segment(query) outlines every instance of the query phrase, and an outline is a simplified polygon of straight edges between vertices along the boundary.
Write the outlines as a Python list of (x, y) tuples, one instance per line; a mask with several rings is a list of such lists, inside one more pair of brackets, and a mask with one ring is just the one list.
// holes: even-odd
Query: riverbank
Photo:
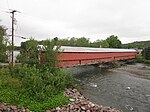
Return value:
[[(56, 108), (51, 110), (47, 110), (47, 112), (124, 112), (108, 106), (103, 106), (100, 104), (106, 105), (108, 104), (105, 104), (101, 103), (102, 99), (98, 104), (97, 101), (91, 100), (92, 99), (87, 95), (83, 95), (76, 89), (65, 89), (64, 96), (65, 96), (69, 97), (70, 103)], [(116, 96), (113, 95), (111, 98), (112, 93), (113, 94), (115, 94), (116, 92), (114, 91), (120, 91), (121, 90), (120, 89), (124, 88), (121, 91), (125, 91), (122, 93), (125, 93), (130, 94), (128, 93), (130, 89), (131, 88), (132, 88), (131, 90), (137, 91), (135, 90), (133, 85), (133, 87), (131, 87), (128, 85), (126, 85), (127, 83), (118, 82), (119, 79), (120, 81), (120, 78), (118, 79), (117, 80), (117, 84), (115, 84), (107, 86), (103, 86), (108, 88), (104, 90), (102, 89), (104, 88), (99, 86), (105, 84), (103, 83), (104, 79), (103, 80), (100, 78), (101, 79), (100, 84), (91, 81), (92, 78), (95, 77), (93, 81), (97, 80), (98, 79), (97, 75), (91, 75), (89, 83), (85, 83), (93, 94), (92, 96), (94, 97), (97, 95), (93, 95), (99, 91), (96, 90), (101, 90), (102, 93), (97, 94), (99, 98), (100, 97), (105, 97), (103, 93), (103, 91), (105, 91), (105, 95), (110, 95), (106, 97), (110, 97), (109, 102), (113, 102), (113, 99), (110, 99)], [(121, 77), (120, 76), (119, 74), (122, 73), (124, 73), (123, 74), (127, 72), (130, 75), (137, 77), (145, 78), (146, 79), (150, 79), (150, 67), (148, 66), (144, 66), (143, 64), (137, 63), (135, 64), (134, 64), (122, 66), (118, 68), (109, 69), (109, 71), (115, 72), (115, 74), (119, 72), (119, 73), (117, 76), (117, 77)], [(8, 105), (4, 103), (0, 103), (0, 112), (30, 112), (30, 110), (28, 109), (23, 109), (17, 108), (17, 106), (12, 105)], [(128, 103), (124, 102), (125, 108), (129, 108), (132, 109)], [(120, 88), (117, 90), (115, 90), (118, 85), (120, 85), (121, 83), (121, 88)], [(107, 81), (107, 84), (111, 83), (114, 79), (112, 81), (112, 79)], [(107, 92), (109, 90), (112, 92)], [(83, 78), (86, 79), (86, 76)], [(108, 75), (104, 75), (105, 77)], [(110, 75), (108, 76), (112, 76), (114, 75)], [(127, 100), (123, 98), (125, 101)], [(113, 90), (110, 89), (114, 88), (113, 89)], [(118, 94), (118, 92), (117, 92), (117, 96)], [(113, 86), (115, 87), (110, 87)], [(88, 99), (89, 98), (90, 98), (90, 100)], [(120, 101), (122, 100), (117, 100)], [(96, 103), (91, 103), (94, 102)], [(100, 71), (99, 73), (101, 73)], [(84, 93), (83, 91), (82, 93)], [(117, 106), (116, 108), (118, 108)], [(91, 90), (92, 89), (94, 90)]]
[[(69, 88), (71, 89), (65, 89), (64, 96), (70, 97), (70, 103), (66, 105), (61, 106), (51, 110), (47, 110), (47, 112), (123, 112), (123, 111), (115, 109), (116, 108), (113, 108), (106, 106), (99, 105), (95, 104), (90, 101), (89, 100), (89, 99), (84, 97), (77, 89), (73, 89)], [(28, 109), (21, 109), (14, 105), (8, 105), (5, 103), (0, 103), (0, 112), (32, 112)]]
[(68, 97), (70, 97), (70, 103), (66, 105), (59, 107), (56, 108), (52, 110), (48, 111), (49, 112), (123, 112), (123, 111), (115, 109), (116, 108), (113, 108), (106, 106), (99, 105), (95, 104), (90, 101), (89, 100), (89, 99), (85, 97), (76, 89), (66, 89), (64, 95)]
[(126, 72), (130, 75), (135, 76), (133, 77), (138, 77), (146, 79), (149, 79), (150, 81), (150, 63), (149, 66), (145, 66), (145, 64), (139, 63), (133, 63), (135, 64), (125, 65), (127, 66), (122, 66), (118, 68), (112, 69), (112, 71), (115, 71)]

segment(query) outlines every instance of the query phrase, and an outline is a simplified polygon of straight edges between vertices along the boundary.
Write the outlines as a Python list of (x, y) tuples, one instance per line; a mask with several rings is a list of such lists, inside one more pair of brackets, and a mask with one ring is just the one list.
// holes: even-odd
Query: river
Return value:
[[(117, 109), (123, 110), (125, 112), (150, 112), (150, 66), (142, 64), (132, 64), (134, 65), (129, 65), (123, 66), (119, 68), (109, 69), (102, 69), (98, 67), (90, 66), (86, 66), (78, 68), (75, 68), (76, 73), (75, 77), (77, 78), (81, 87), (81, 93), (86, 97), (90, 99), (91, 101), (100, 105), (108, 106), (113, 107)], [(83, 72), (78, 72), (81, 71)]]

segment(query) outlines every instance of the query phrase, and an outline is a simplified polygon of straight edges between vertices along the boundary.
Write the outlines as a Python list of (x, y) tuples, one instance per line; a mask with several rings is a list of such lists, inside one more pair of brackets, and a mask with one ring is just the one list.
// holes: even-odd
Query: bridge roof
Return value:
[(84, 47), (77, 47), (65, 46), (61, 46), (59, 50), (63, 52), (138, 52), (134, 49), (121, 49), (107, 48), (98, 48)]

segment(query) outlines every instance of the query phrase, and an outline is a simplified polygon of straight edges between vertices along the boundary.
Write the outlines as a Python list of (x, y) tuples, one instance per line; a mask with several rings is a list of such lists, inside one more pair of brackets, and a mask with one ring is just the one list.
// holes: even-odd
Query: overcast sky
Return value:
[[(81, 37), (86, 37), (90, 39), (90, 41), (94, 41), (98, 39), (105, 39), (111, 35), (117, 35), (122, 42), (122, 43), (126, 43), (135, 41), (139, 41), (150, 40), (150, 0), (0, 0), (0, 17), (1, 21), (0, 24), (6, 26), (8, 29), (8, 34), (11, 34), (11, 21), (10, 14), (4, 12), (10, 9), (16, 9), (22, 13), (16, 13), (15, 17), (17, 21), (15, 28), (15, 34), (27, 37), (33, 37), (38, 40), (42, 40), (44, 39), (57, 37), (61, 38), (74, 37), (80, 38)], [(25, 40), (16, 37), (15, 40), (16, 45), (19, 45), (20, 42)]]

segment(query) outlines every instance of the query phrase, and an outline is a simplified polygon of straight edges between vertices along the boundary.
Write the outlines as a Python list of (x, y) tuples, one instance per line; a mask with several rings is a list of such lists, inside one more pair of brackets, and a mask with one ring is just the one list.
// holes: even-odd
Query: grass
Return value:
[(51, 73), (47, 71), (46, 71), (42, 73), (37, 69), (34, 67), (30, 67), (24, 66), (20, 67), (21, 66), (13, 68), (4, 68), (0, 70), (0, 102), (9, 103), (7, 104), (12, 104), (16, 105), (21, 108), (27, 108), (30, 110), (34, 112), (43, 112), (50, 109), (69, 103), (69, 98), (64, 96), (63, 91), (64, 93), (64, 88), (65, 88), (73, 84), (73, 79), (70, 75), (66, 73), (61, 69), (56, 70), (55, 73)]
[(47, 110), (49, 110), (53, 108), (57, 107), (61, 105), (67, 104), (69, 103), (69, 99), (68, 98), (64, 96), (62, 92), (52, 97), (49, 97), (48, 99), (41, 102), (42, 101), (37, 101), (35, 100), (31, 97), (27, 95), (23, 94), (17, 94), (20, 92), (13, 88), (6, 87), (6, 88), (1, 89), (0, 94), (1, 98), (0, 96), (0, 102), (5, 102), (5, 103), (17, 105), (19, 107), (23, 109), (23, 108), (27, 108), (31, 110), (31, 111), (38, 112), (43, 112)]
[(141, 63), (150, 64), (150, 60), (143, 59), (145, 58), (141, 55), (137, 55), (136, 59), (137, 61), (137, 62)]

